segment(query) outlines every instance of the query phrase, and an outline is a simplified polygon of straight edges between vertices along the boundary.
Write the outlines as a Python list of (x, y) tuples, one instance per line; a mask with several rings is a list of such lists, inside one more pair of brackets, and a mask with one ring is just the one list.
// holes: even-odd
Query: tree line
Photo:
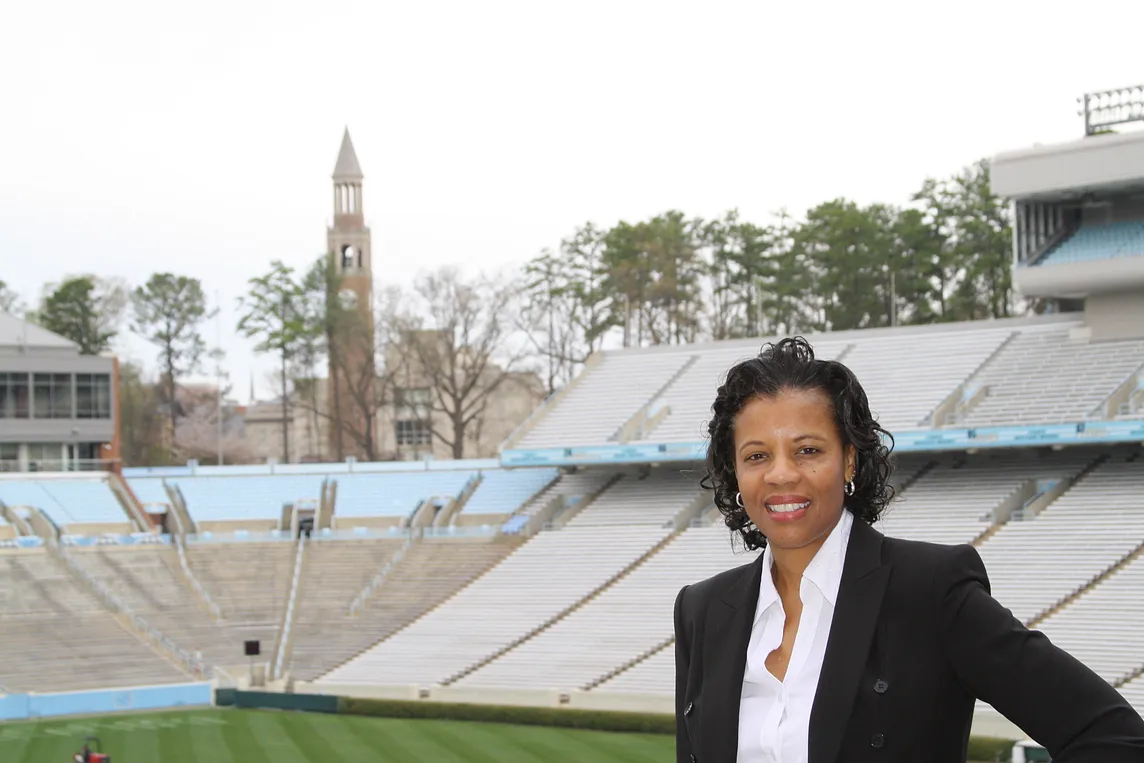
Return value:
[(673, 210), (636, 223), (622, 221), (605, 230), (590, 222), (579, 227), (554, 250), (545, 250), (525, 268), (528, 329), (551, 391), (568, 381), (589, 354), (612, 342), (625, 347), (1005, 317), (1041, 306), (1017, 302), (1011, 283), (1011, 224), (1008, 206), (991, 192), (988, 161), (982, 160), (945, 179), (925, 179), (908, 205), (862, 204), (843, 198), (822, 202), (797, 219), (782, 210), (765, 222), (745, 221), (735, 209), (710, 221)]
[[(332, 255), (319, 256), (301, 272), (275, 260), (266, 273), (251, 279), (239, 305), (238, 333), (255, 341), (255, 352), (275, 357), (277, 394), (283, 407), (284, 459), (291, 458), (287, 414), (294, 405), (333, 430), (336, 459), (350, 452), (380, 458), (378, 427), (394, 427), (398, 410), (414, 410), (456, 457), (462, 457), (474, 427), (479, 428), (492, 394), (521, 371), (535, 371), (549, 394), (570, 380), (591, 354), (606, 346), (632, 347), (761, 336), (1004, 317), (1042, 308), (1016, 299), (1010, 282), (1011, 234), (1008, 205), (991, 193), (986, 159), (946, 178), (925, 180), (906, 205), (862, 204), (843, 198), (822, 202), (797, 219), (782, 210), (763, 223), (746, 220), (734, 209), (715, 219), (701, 219), (673, 209), (639, 222), (620, 221), (606, 229), (587, 221), (552, 249), (542, 250), (515, 276), (465, 275), (453, 267), (422, 274), (410, 288), (379, 284), (368, 307), (357, 303), (357, 293), (345, 289)], [(172, 458), (178, 458), (179, 383), (200, 369), (207, 350), (201, 327), (213, 314), (198, 279), (158, 272), (137, 288), (86, 274), (48, 286), (32, 316), (39, 324), (76, 342), (85, 353), (106, 351), (128, 313), (129, 329), (156, 346), (159, 379), (150, 393), (165, 414)], [(0, 311), (19, 312), (22, 301), (0, 281)], [(124, 440), (131, 459), (156, 458), (156, 447), (135, 448)], [(330, 401), (320, 405), (318, 379), (328, 372)], [(121, 377), (142, 385), (138, 368)], [(410, 388), (424, 390), (424, 399), (408, 400)]]

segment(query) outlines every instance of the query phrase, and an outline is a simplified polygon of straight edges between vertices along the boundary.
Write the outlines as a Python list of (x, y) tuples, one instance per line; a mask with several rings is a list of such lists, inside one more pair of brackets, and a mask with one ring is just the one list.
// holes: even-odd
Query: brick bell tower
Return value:
[(338, 298), (342, 307), (355, 310), (358, 318), (354, 325), (332, 337), (329, 374), (330, 381), (329, 404), (335, 422), (340, 422), (341, 426), (331, 426), (331, 445), (333, 453), (339, 459), (352, 455), (364, 456), (358, 439), (353, 433), (364, 433), (370, 425), (371, 411), (363, 410), (362, 399), (372, 399), (372, 390), (365, 387), (374, 383), (375, 367), (373, 338), (371, 234), (363, 219), (363, 175), (347, 127), (333, 172), (334, 208), (333, 225), (327, 229), (328, 253), (338, 284)]

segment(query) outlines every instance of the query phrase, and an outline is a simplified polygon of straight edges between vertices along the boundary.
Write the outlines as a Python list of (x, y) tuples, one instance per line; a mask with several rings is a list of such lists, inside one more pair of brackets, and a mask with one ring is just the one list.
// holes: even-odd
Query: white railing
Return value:
[(307, 538), (303, 534), (299, 539), (286, 611), (279, 639), (272, 671), (272, 679), (280, 679), (283, 674), (283, 665), (289, 642), (295, 610), (295, 605), (300, 582)]
[(178, 556), (181, 569), (186, 579), (196, 593), (206, 605), (217, 622), (222, 620), (221, 608), (213, 601), (209, 594), (202, 586), (193, 573), (186, 558), (185, 548), (184, 533), (181, 520), (176, 512), (171, 511), (168, 516), (174, 517), (178, 530), (174, 537), (174, 543)]
[(349, 612), (350, 616), (355, 616), (368, 599), (384, 581), (393, 568), (401, 559), (413, 543), (413, 538), (409, 537), (406, 541), (350, 604)]
[[(140, 635), (156, 649), (165, 650), (170, 658), (174, 661), (187, 673), (193, 676), (196, 672), (196, 662), (193, 657), (160, 631), (134, 612), (120, 599), (105, 586), (81, 567), (55, 538), (48, 538), (48, 545), (73, 574), (83, 580), (102, 603), (115, 613), (128, 619)], [(212, 667), (212, 672), (218, 669)]]

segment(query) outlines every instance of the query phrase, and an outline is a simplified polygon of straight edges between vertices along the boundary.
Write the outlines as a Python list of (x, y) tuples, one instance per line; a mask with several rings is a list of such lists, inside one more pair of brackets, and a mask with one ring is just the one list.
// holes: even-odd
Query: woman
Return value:
[(853, 761), (964, 762), (976, 697), (989, 703), (1049, 750), (1055, 763), (1138, 763), (1144, 760), (1144, 722), (1112, 687), (1039, 633), (1027, 630), (990, 596), (986, 572), (974, 547), (937, 545), (882, 537), (872, 526), (891, 498), (889, 453), (859, 382), (842, 363), (818, 360), (804, 339), (786, 339), (732, 369), (714, 402), (705, 482), (728, 525), (751, 549), (766, 548), (754, 562), (681, 589), (675, 604), (677, 755), (679, 763), (849, 763)]

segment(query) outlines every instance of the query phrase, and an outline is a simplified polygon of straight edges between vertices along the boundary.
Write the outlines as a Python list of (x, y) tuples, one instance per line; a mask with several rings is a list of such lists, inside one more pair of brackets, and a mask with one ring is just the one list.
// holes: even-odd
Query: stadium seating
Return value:
[[(344, 600), (322, 606), (330, 615), (323, 620), (306, 611), (313, 606), (316, 595), (312, 587), (304, 584), (293, 654), (292, 675), (299, 680), (311, 680), (345, 662), (414, 621), (482, 574), (517, 547), (519, 540), (506, 538), (442, 538), (417, 540), (404, 550), (388, 572), (381, 586), (367, 599), (359, 612), (351, 617), (346, 614), (351, 601), (358, 594), (365, 583)], [(335, 543), (326, 554), (330, 560), (337, 554)], [(319, 541), (311, 547), (322, 551), (326, 541)]]
[(136, 477), (127, 479), (129, 484), (138, 501), (146, 507), (151, 506), (161, 508), (169, 505), (170, 499), (163, 486), (163, 479), (154, 477)]
[[(337, 502), (335, 516), (347, 519), (365, 517), (407, 517), (425, 500), (436, 497), (456, 498), (477, 474), (477, 470), (459, 470), (360, 472), (334, 471), (330, 465), (320, 465), (320, 470), (289, 474), (237, 473), (233, 475), (173, 476), (165, 478), (168, 483), (179, 487), (195, 521), (267, 520), (276, 522), (280, 520), (283, 506), (301, 501), (315, 503), (320, 498), (322, 482), (328, 477), (338, 483)], [(166, 504), (170, 502), (163, 488), (163, 477), (130, 477), (130, 484), (142, 504)]]
[(283, 506), (300, 501), (317, 501), (321, 494), (322, 475), (246, 475), (240, 476), (204, 476), (168, 478), (168, 483), (177, 485), (182, 492), (191, 516), (197, 521), (254, 520), (270, 520), (276, 522), (280, 520)]
[(957, 387), (959, 382), (974, 372), (1012, 332), (1008, 328), (966, 330), (959, 326), (950, 330), (932, 330), (868, 337), (856, 342), (842, 360), (856, 375), (867, 394), (871, 408), (883, 426), (892, 432), (930, 426), (925, 420)]
[[(563, 528), (533, 536), (505, 560), (448, 601), (398, 633), (322, 678), (333, 683), (443, 683), (481, 662), (583, 599), (666, 539), (672, 530), (662, 525), (698, 498), (698, 488), (677, 475), (651, 477), (646, 482), (627, 476), (571, 518)], [(643, 524), (619, 524), (616, 520), (637, 521)], [(658, 500), (646, 500), (650, 494), (658, 494)]]
[(1144, 220), (1134, 220), (1101, 224), (1087, 224), (1082, 226), (1036, 263), (1037, 266), (1093, 261), (1132, 256), (1144, 256)]
[(533, 517), (553, 500), (558, 500), (562, 508), (566, 509), (576, 506), (581, 501), (602, 489), (616, 474), (606, 470), (589, 470), (562, 475), (557, 481), (551, 484), (519, 509), (517, 515)]
[(980, 546), (980, 553), (990, 575), (993, 595), (1024, 622), (1036, 617), (1116, 563), (1144, 541), (1144, 492), (1140, 489), (1144, 476), (1144, 460), (1127, 461), (1121, 453), (1083, 476), (1066, 492), (1033, 519), (1007, 523)]
[(749, 563), (759, 552), (748, 552), (739, 544), (732, 546), (727, 528), (721, 524), (687, 529), (630, 574), (545, 631), (458, 682), (458, 686), (547, 689), (584, 688), (638, 656), (658, 648), (673, 637), (672, 602), (681, 587), (737, 565)]
[(141, 643), (72, 578), (69, 572), (44, 549), (0, 552), (0, 654), (0, 685), (9, 692), (28, 691), (59, 691), (106, 687), (126, 687), (186, 681), (187, 676)]
[(1076, 600), (1038, 625), (1038, 629), (1042, 631), (1055, 643), (1068, 651), (1113, 684), (1122, 680), (1144, 665), (1144, 557), (1138, 557), (1083, 594)]
[(962, 462), (941, 464), (918, 479), (888, 507), (877, 528), (885, 534), (906, 539), (951, 544), (971, 542), (996, 522), (994, 512), (1004, 500), (1014, 497), (1019, 489), (1042, 480), (1072, 479), (1083, 467), (1086, 458), (1065, 454), (1038, 460), (1019, 459), (1002, 454)]
[[(197, 600), (180, 577), (176, 551), (168, 545), (145, 545), (132, 547), (112, 546), (72, 550), (71, 556), (79, 566), (110, 590), (135, 614), (141, 617), (188, 653), (200, 649), (206, 663), (227, 666), (242, 665), (242, 635), (231, 630), (226, 622), (218, 623)], [(234, 563), (242, 565), (241, 559), (236, 558)]]
[(545, 488), (557, 478), (558, 473), (556, 469), (538, 468), (537, 469), (491, 470), (482, 472), (482, 479), (476, 490), (466, 503), (462, 512), (466, 515), (504, 514), (514, 512), (526, 502)]
[(431, 498), (456, 498), (470, 481), (478, 475), (475, 471), (452, 470), (448, 471), (431, 471), (384, 473), (359, 473), (338, 475), (334, 477), (338, 483), (337, 503), (335, 517), (348, 518), (378, 516), (409, 516), (422, 502)]
[(985, 396), (959, 419), (958, 425), (975, 427), (1015, 424), (1048, 424), (1086, 421), (1116, 388), (1144, 365), (1144, 340), (1125, 340), (1091, 343), (1082, 339), (1070, 339), (1069, 332), (1080, 324), (1070, 322), (1024, 328), (968, 383), (970, 391), (983, 387), (987, 389)]
[[(740, 361), (753, 357), (758, 353), (761, 342), (753, 339), (714, 344), (710, 349), (686, 348), (676, 351), (687, 352), (695, 357), (695, 361), (653, 402), (648, 417), (653, 417), (661, 410), (667, 411), (657, 425), (638, 439), (659, 442), (691, 442), (701, 440), (707, 436), (706, 423), (709, 419), (716, 392), (731, 367)], [(845, 344), (823, 342), (815, 351), (825, 358), (832, 358), (845, 349)]]
[(404, 544), (404, 540), (333, 540), (316, 538), (308, 544), (292, 630), (292, 662), (294, 675), (310, 676), (330, 667), (346, 657), (344, 644), (348, 642), (351, 655), (375, 641), (376, 637), (362, 645), (361, 619), (348, 617), (351, 602)]
[(603, 682), (592, 690), (601, 693), (608, 692), (630, 694), (673, 695), (675, 691), (675, 648), (672, 642), (642, 661)]
[(567, 391), (566, 395), (541, 413), (516, 447), (560, 447), (606, 443), (646, 403), (652, 399), (660, 388), (692, 360), (692, 356), (674, 347), (614, 354), (605, 354), (596, 366), (581, 375)]
[[(284, 613), (295, 559), (296, 544), (288, 541), (231, 543), (201, 542), (189, 543), (186, 550), (189, 567), (211, 599), (220, 607), (225, 626), (234, 646), (226, 649), (239, 649), (243, 640), (261, 640), (264, 653), (273, 649)], [(223, 665), (235, 664), (229, 658)], [(237, 664), (243, 664), (240, 656)]]
[(105, 475), (94, 475), (89, 478), (74, 478), (70, 477), (29, 479), (0, 479), (0, 501), (11, 507), (24, 506), (35, 507), (45, 513), (59, 526), (82, 523), (105, 523), (124, 524), (130, 520), (110, 489)]
[(1144, 715), (1144, 674), (1130, 681), (1119, 688), (1121, 693), (1133, 706), (1141, 715)]

